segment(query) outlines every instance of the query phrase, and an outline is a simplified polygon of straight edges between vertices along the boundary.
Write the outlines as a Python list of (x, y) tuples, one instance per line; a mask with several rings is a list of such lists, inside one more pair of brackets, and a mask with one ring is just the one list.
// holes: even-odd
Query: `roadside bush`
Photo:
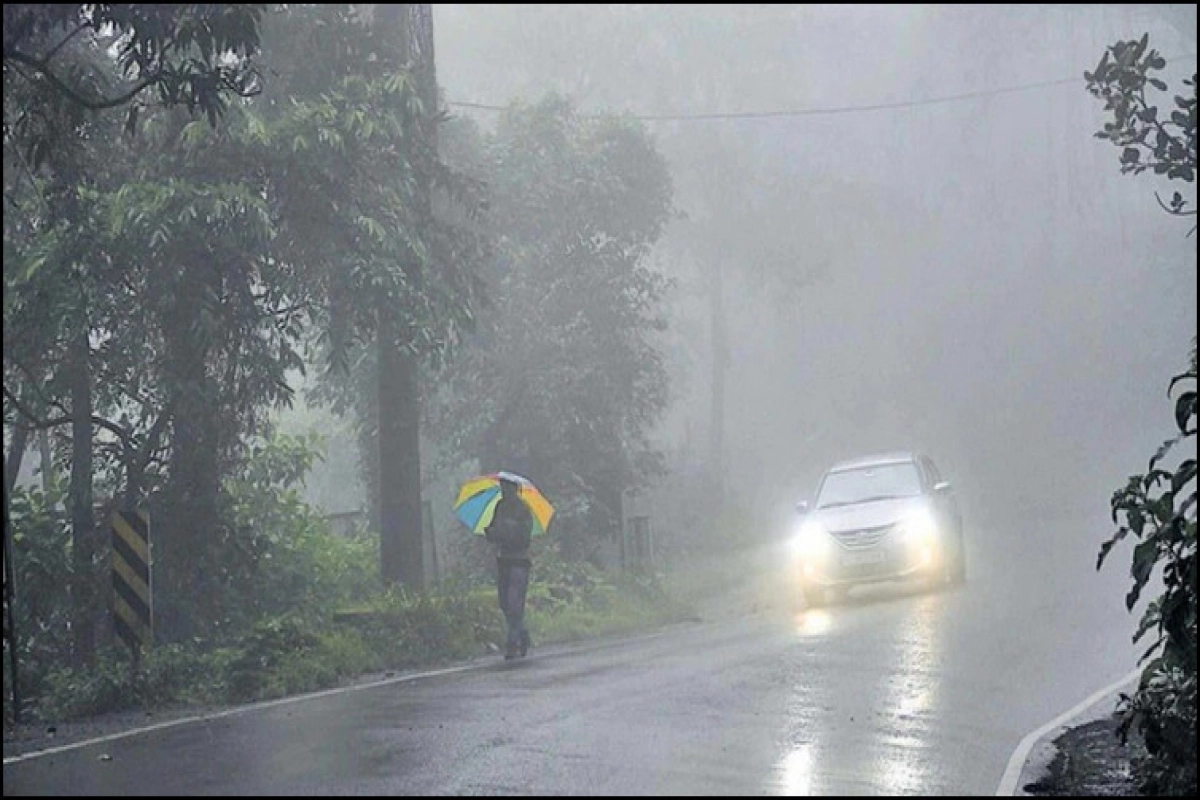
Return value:
[[(71, 599), (65, 589), (73, 580), (70, 525), (61, 507), (65, 491), (57, 484), (46, 492), (34, 487), (16, 487), (10, 509), (17, 592), (14, 606), (23, 709), (31, 720), (69, 719), (144, 705), (230, 702), (322, 686), (362, 665), (369, 669), (379, 660), (360, 638), (343, 631), (328, 631), (328, 622), (339, 607), (377, 593), (377, 539), (363, 532), (347, 536), (333, 535), (317, 512), (302, 502), (297, 488), (318, 454), (316, 439), (273, 435), (262, 441), (224, 482), (225, 506), (233, 538), (223, 554), (221, 620), (211, 620), (221, 637), (159, 644), (145, 652), (136, 682), (132, 679), (129, 653), (121, 646), (100, 650), (94, 668), (74, 668)], [(12, 720), (10, 662), (4, 658), (5, 720)], [(262, 676), (252, 675), (255, 665), (265, 665)], [(299, 659), (313, 660), (312, 675)]]
[(661, 578), (657, 574), (632, 572), (616, 573), (606, 572), (585, 561), (565, 560), (548, 548), (535, 562), (527, 603), (529, 627), (537, 641), (570, 641), (592, 636), (617, 634), (684, 619), (684, 607), (672, 599), (664, 589)]
[(27, 709), (42, 720), (66, 720), (84, 717), (133, 706), (133, 699), (130, 689), (128, 666), (112, 652), (100, 655), (92, 667), (85, 670), (66, 667), (49, 669), (31, 708)]
[(1190, 796), (1195, 792), (1198, 779), (1196, 757), (1197, 733), (1197, 684), (1195, 670), (1189, 674), (1181, 668), (1159, 667), (1143, 678), (1136, 694), (1122, 698), (1126, 727), (1136, 721), (1145, 741), (1147, 756), (1134, 759), (1134, 770), (1144, 793), (1148, 795)]
[[(18, 619), (22, 629), (21, 676), (26, 718), (48, 723), (140, 708), (251, 702), (327, 688), (348, 677), (388, 669), (405, 669), (476, 656), (497, 648), (504, 639), (504, 621), (496, 602), (494, 562), (490, 546), (475, 547), (486, 558), (428, 592), (377, 590), (378, 542), (371, 535), (334, 536), (294, 490), (315, 456), (312, 441), (271, 436), (254, 451), (224, 485), (238, 552), (226, 555), (220, 637), (160, 643), (144, 652), (135, 676), (129, 652), (121, 645), (101, 649), (92, 668), (71, 667), (70, 599), (62, 589), (71, 574), (70, 527), (56, 507), (63, 493), (19, 489), (12, 503), (19, 585)], [(589, 563), (560, 558), (554, 539), (538, 538), (528, 606), (533, 633), (539, 642), (563, 641), (633, 630), (676, 618), (673, 606), (656, 575), (610, 574)], [(6, 704), (9, 677), (5, 660)]]
[(1136, 764), (1143, 789), (1150, 794), (1192, 794), (1197, 780), (1196, 677), (1197, 673), (1196, 458), (1186, 456), (1173, 471), (1161, 467), (1166, 456), (1178, 443), (1190, 441), (1190, 453), (1195, 454), (1196, 416), (1196, 352), (1194, 342), (1190, 370), (1172, 379), (1170, 390), (1183, 386), (1175, 402), (1175, 420), (1180, 434), (1163, 444), (1150, 461), (1146, 475), (1133, 475), (1126, 486), (1114, 493), (1111, 504), (1113, 522), (1120, 528), (1101, 548), (1096, 565), (1099, 570), (1114, 545), (1132, 533), (1140, 542), (1134, 547), (1131, 568), (1133, 583), (1125, 601), (1131, 611), (1157, 568), (1161, 571), (1163, 592), (1148, 604), (1133, 639), (1138, 643), (1149, 633), (1154, 639), (1139, 661), (1146, 664), (1135, 695), (1121, 695), (1119, 734), (1124, 738), (1134, 724), (1143, 736), (1149, 756)]
[(290, 660), (314, 648), (317, 642), (315, 634), (303, 628), (296, 619), (275, 618), (260, 622), (237, 649), (237, 654), (229, 665), (228, 680), (228, 696), (235, 701), (245, 701), (275, 696), (269, 688), (287, 684)]
[[(65, 486), (56, 482), (45, 492), (35, 487), (15, 487), (11, 497), (10, 516), (16, 592), (14, 607), (14, 626), (18, 635), (20, 691), (33, 707), (41, 695), (55, 686), (50, 677), (61, 680), (64, 667), (72, 662), (72, 611), (70, 597), (64, 588), (72, 584), (74, 567), (71, 557), (71, 533), (65, 514), (59, 510), (65, 498)], [(5, 718), (10, 720), (11, 676), (6, 642), (6, 657), (3, 662)]]
[(502, 627), (497, 618), (494, 593), (481, 588), (453, 593), (409, 592), (399, 588), (386, 593), (358, 623), (384, 666), (388, 668), (407, 668), (436, 661), (468, 657), (482, 653), (487, 643), (498, 640)]
[[(237, 654), (236, 648), (228, 647), (203, 650), (194, 645), (190, 647), (178, 644), (165, 644), (150, 649), (143, 656), (140, 673), (136, 682), (136, 697), (140, 705), (151, 707), (177, 704), (217, 704), (225, 701), (228, 693), (227, 684), (230, 666)], [(122, 651), (123, 660), (128, 663), (128, 654)]]
[[(1193, 337), (1190, 369), (1172, 380), (1167, 394), (1182, 386), (1175, 403), (1175, 420), (1179, 433), (1155, 452), (1145, 475), (1134, 475), (1111, 499), (1112, 519), (1120, 528), (1101, 548), (1097, 563), (1098, 570), (1115, 544), (1131, 533), (1141, 541), (1134, 547), (1131, 569), (1133, 584), (1125, 600), (1131, 612), (1155, 570), (1160, 569), (1164, 588), (1160, 596), (1149, 603), (1134, 636), (1135, 643), (1150, 633), (1155, 638), (1138, 663), (1145, 664), (1136, 694), (1121, 699), (1119, 735), (1124, 739), (1133, 725), (1143, 734), (1149, 758), (1134, 762), (1143, 789), (1149, 793), (1192, 794), (1196, 787), (1197, 574), (1196, 569), (1196, 341)], [(1168, 83), (1155, 76), (1168, 62), (1150, 45), (1148, 32), (1138, 40), (1119, 41), (1106, 49), (1094, 72), (1084, 72), (1088, 92), (1103, 101), (1110, 120), (1094, 135), (1120, 148), (1120, 172), (1135, 175), (1148, 173), (1192, 185), (1196, 174), (1197, 87), (1195, 71), (1161, 111), (1154, 98), (1167, 95)], [(1165, 212), (1183, 219), (1194, 218), (1197, 210), (1178, 190), (1166, 201), (1154, 195)], [(1163, 467), (1165, 456), (1181, 442), (1189, 442), (1189, 453), (1173, 471)]]
[(264, 700), (324, 689), (335, 685), (343, 678), (378, 669), (383, 663), (359, 631), (341, 629), (317, 631), (295, 617), (281, 617), (262, 621), (238, 647), (232, 649), (232, 655), (224, 669), (226, 687), (220, 698), (225, 702), (240, 702)]
[(228, 653), (220, 651), (207, 653), (179, 645), (166, 645), (148, 650), (143, 657), (139, 672), (134, 676), (130, 653), (123, 647), (107, 648), (99, 651), (94, 665), (85, 669), (66, 666), (49, 669), (41, 680), (38, 693), (26, 705), (24, 712), (41, 721), (69, 720), (136, 708), (161, 706), (179, 703), (222, 702), (225, 671), (220, 662), (228, 660)]
[(222, 605), (228, 615), (227, 630), (244, 631), (261, 619), (283, 615), (300, 616), (312, 621), (328, 620), (335, 608), (347, 603), (364, 600), (377, 590), (377, 539), (362, 531), (348, 536), (335, 536), (319, 513), (304, 502), (299, 489), (314, 462), (321, 457), (319, 439), (276, 434), (259, 442), (240, 466), (224, 483), (234, 540), (227, 549), (226, 576), (227, 598)]

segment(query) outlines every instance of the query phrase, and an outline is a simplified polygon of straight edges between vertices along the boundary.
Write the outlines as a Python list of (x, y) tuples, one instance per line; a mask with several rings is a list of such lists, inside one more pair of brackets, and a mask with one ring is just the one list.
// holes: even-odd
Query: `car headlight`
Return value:
[(793, 541), (796, 554), (802, 558), (809, 558), (822, 555), (826, 550), (828, 543), (828, 532), (822, 524), (814, 520), (808, 520), (801, 525)]
[(937, 523), (932, 513), (927, 509), (920, 509), (912, 514), (901, 523), (901, 532), (904, 539), (912, 544), (932, 544), (937, 538)]

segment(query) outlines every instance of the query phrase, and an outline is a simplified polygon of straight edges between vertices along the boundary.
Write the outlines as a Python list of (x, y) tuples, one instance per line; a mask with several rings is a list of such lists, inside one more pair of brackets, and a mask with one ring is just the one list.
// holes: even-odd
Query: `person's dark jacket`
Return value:
[(530, 564), (529, 551), (532, 528), (532, 514), (519, 498), (502, 497), (497, 504), (492, 521), (485, 530), (486, 540), (498, 546), (497, 558), (505, 562)]

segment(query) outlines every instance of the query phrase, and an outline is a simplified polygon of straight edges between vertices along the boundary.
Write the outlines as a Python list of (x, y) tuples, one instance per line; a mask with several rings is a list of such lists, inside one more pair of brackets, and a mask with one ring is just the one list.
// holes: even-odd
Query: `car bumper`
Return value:
[(807, 583), (820, 586), (830, 587), (921, 578), (935, 573), (943, 567), (943, 559), (947, 557), (946, 547), (928, 546), (924, 548), (883, 547), (852, 551), (838, 547), (823, 557), (806, 560), (801, 565), (802, 579)]

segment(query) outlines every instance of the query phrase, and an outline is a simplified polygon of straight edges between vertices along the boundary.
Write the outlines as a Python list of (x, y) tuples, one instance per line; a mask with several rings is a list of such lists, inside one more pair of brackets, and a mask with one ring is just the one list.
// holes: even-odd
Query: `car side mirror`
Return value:
[(933, 490), (937, 493), (945, 493), (949, 492), (951, 488), (951, 484), (947, 481), (940, 481), (934, 485)]

